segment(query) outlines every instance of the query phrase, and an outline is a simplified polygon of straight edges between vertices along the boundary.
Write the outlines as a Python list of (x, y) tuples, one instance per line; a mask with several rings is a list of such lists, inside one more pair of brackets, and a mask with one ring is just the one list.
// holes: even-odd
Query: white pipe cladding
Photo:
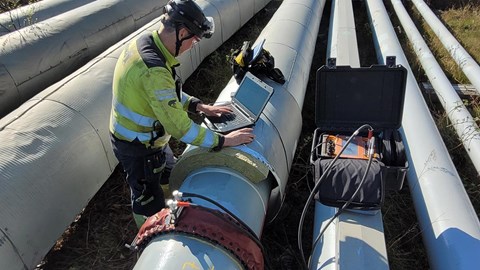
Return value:
[[(111, 81), (116, 60), (126, 43), (142, 33), (150, 32), (158, 28), (160, 22), (156, 19), (113, 46), (70, 75), (41, 92), (0, 120), (0, 202), (0, 269), (31, 269), (39, 262), (66, 228), (94, 195), (111, 174), (118, 162), (111, 151), (108, 132), (111, 101)], [(215, 18), (216, 33), (222, 33), (221, 38), (216, 37), (209, 40), (202, 40), (193, 50), (181, 57), (180, 73), (185, 80), (204, 58), (224, 42), (269, 1), (231, 0), (228, 6), (221, 0), (197, 1), (199, 5), (204, 9), (206, 14)], [(238, 16), (222, 16), (225, 12), (240, 13), (231, 6), (256, 8), (242, 9), (242, 20), (238, 21)]]
[(480, 249), (480, 224), (478, 218), (466, 193), (461, 180), (437, 129), (424, 100), (394, 30), (382, 1), (378, 0), (367, 0), (368, 12), (371, 20), (376, 49), (379, 62), (383, 63), (386, 56), (396, 56), (397, 63), (407, 67), (408, 73), (403, 119), (402, 123), (404, 142), (406, 142), (407, 155), (410, 167), (407, 176), (412, 197), (422, 233), (423, 240), (429, 256), (430, 268), (435, 269), (476, 269), (480, 263), (480, 257), (477, 253)]
[(135, 0), (104, 0), (93, 2), (0, 37), (0, 117), (2, 117), (36, 94), (74, 71), (115, 43), (160, 15), (167, 0), (142, 0), (142, 6)]

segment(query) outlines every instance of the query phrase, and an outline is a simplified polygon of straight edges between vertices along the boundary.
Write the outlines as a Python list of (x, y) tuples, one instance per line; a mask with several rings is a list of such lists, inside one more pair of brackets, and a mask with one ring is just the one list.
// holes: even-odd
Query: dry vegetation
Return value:
[[(38, 269), (130, 269), (134, 266), (136, 255), (122, 246), (131, 241), (136, 233), (136, 229), (130, 215), (129, 202), (129, 192), (119, 167), (72, 225), (57, 242)], [(296, 236), (300, 211), (298, 205), (304, 203), (309, 193), (308, 181), (310, 177), (308, 159), (314, 120), (311, 116), (314, 110), (313, 103), (314, 71), (323, 65), (326, 52), (327, 31), (329, 7), (327, 4), (322, 20), (321, 28), (311, 69), (312, 73), (303, 110), (303, 128), (287, 189), (287, 196), (285, 204), (278, 218), (272, 223), (267, 225), (262, 238), (272, 269), (299, 269), (300, 256), (297, 247)], [(427, 257), (421, 239), (421, 233), (415, 214), (408, 188), (387, 196), (383, 210), (386, 242), (391, 269), (428, 269)], [(232, 75), (226, 59), (231, 49), (239, 46), (243, 40), (254, 40), (282, 2), (275, 0), (270, 3), (265, 10), (255, 17), (231, 39), (205, 60), (185, 84), (187, 92), (195, 90), (196, 95), (207, 101), (213, 101)], [(480, 59), (480, 49), (476, 43), (480, 38), (480, 6), (477, 2), (457, 0), (459, 1), (431, 1), (442, 19), (477, 61)], [(476, 212), (480, 214), (480, 180), (464, 151), (440, 106), (430, 102), (430, 107), (461, 176)], [(452, 83), (469, 83), (435, 36), (416, 13), (410, 4), (408, 7), (415, 16), (415, 20), (428, 40), (429, 44), (446, 71)], [(358, 38), (361, 48), (372, 48), (371, 33), (363, 4), (355, 1)], [(419, 82), (426, 81), (426, 77), (406, 42), (406, 38), (399, 32), (400, 37)], [(375, 53), (366, 49), (360, 52), (362, 66), (368, 66), (375, 63)], [(465, 100), (477, 118), (480, 114), (479, 98)], [(305, 235), (310, 233), (313, 220), (309, 219), (304, 229)], [(177, 154), (181, 153), (183, 144), (175, 144)], [(19, 2), (21, 1), (1, 1), (0, 9), (8, 2)], [(312, 243), (307, 235), (304, 243)], [(308, 254), (309, 250), (307, 245), (304, 249)], [(400, 24), (394, 20), (395, 27)]]
[(8, 11), (13, 9), (19, 7), (30, 4), (31, 3), (37, 2), (39, 0), (4, 0), (0, 1), (0, 13)]

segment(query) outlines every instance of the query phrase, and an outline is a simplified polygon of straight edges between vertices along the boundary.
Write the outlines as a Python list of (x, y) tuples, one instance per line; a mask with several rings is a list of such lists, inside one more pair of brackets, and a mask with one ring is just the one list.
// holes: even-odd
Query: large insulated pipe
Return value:
[[(314, 244), (309, 262), (309, 269), (356, 269), (360, 270), (377, 269), (389, 269), (385, 240), (382, 215), (381, 211), (343, 211), (334, 221), (329, 221), (337, 214), (338, 208), (328, 207), (315, 200), (315, 212), (313, 236)], [(332, 3), (327, 50), (327, 58), (335, 58), (337, 66), (343, 66), (360, 67), (358, 48), (352, 1), (334, 0)], [(315, 241), (323, 230), (325, 230), (320, 241)]]
[(91, 2), (95, 0), (44, 0), (24, 6), (0, 14), (0, 36), (18, 30), (22, 28), (39, 22), (83, 5)]
[(477, 92), (480, 93), (480, 67), (477, 63), (456, 39), (436, 16), (423, 0), (412, 0), (412, 1), (417, 9), (445, 47), (470, 81), (475, 87)]
[(474, 119), (459, 97), (430, 50), (405, 9), (401, 1), (397, 0), (392, 0), (392, 3), (398, 17), (412, 45), (414, 50), (424, 69), (438, 97), (459, 137), (463, 144), (479, 175), (480, 175), (480, 130)]
[[(265, 223), (273, 218), (279, 209), (283, 200), (287, 181), (297, 143), (301, 130), (301, 112), (321, 17), (325, 1), (311, 0), (284, 0), (282, 4), (259, 36), (256, 43), (266, 38), (265, 47), (275, 58), (275, 64), (285, 75), (286, 81), (283, 86), (264, 77), (260, 77), (274, 88), (274, 93), (253, 129), (256, 136), (254, 143), (238, 147), (226, 148), (218, 152), (210, 152), (205, 149), (188, 146), (172, 172), (170, 186), (174, 189), (178, 189), (200, 207), (183, 209), (177, 228), (164, 234), (155, 235), (158, 231), (152, 231), (154, 236), (146, 245), (134, 269), (181, 269), (187, 265), (193, 269), (264, 269), (261, 248), (254, 244), (248, 248), (247, 244), (260, 237)], [(217, 102), (229, 101), (232, 92), (237, 90), (238, 84), (233, 78), (218, 97)], [(234, 215), (233, 219), (219, 219), (224, 211), (221, 206)], [(211, 219), (211, 212), (219, 211), (216, 217)], [(241, 231), (236, 224), (244, 224)]]
[[(78, 70), (62, 80), (46, 89), (0, 120), (0, 201), (5, 203), (0, 203), (0, 269), (32, 269), (48, 251), (56, 240), (108, 178), (118, 163), (111, 150), (108, 129), (111, 101), (111, 82), (116, 62), (124, 46), (136, 36), (159, 29), (159, 18), (119, 42)], [(207, 40), (203, 40), (194, 48), (180, 58), (179, 72), (185, 80), (207, 54), (212, 52), (242, 26), (238, 16), (231, 15), (242, 13), (243, 23), (253, 16), (261, 5), (257, 1), (254, 9), (254, 0), (242, 0), (240, 5), (234, 0), (228, 6), (224, 0), (196, 0), (207, 15), (214, 18), (216, 26), (216, 33), (222, 33)], [(239, 11), (240, 7), (248, 7)]]
[(344, 65), (354, 67), (360, 67), (360, 62), (354, 17), (352, 1), (333, 0), (332, 2), (328, 41), (327, 50), (327, 58), (336, 58), (336, 65), (340, 66)]
[(367, 0), (367, 4), (379, 63), (384, 63), (385, 56), (396, 56), (397, 62), (407, 68), (408, 74), (402, 125), (402, 134), (405, 144), (409, 166), (407, 177), (410, 190), (422, 233), (422, 237), (428, 253), (431, 269), (476, 269), (480, 263), (480, 257), (477, 252), (480, 248), (480, 223), (462, 184), (461, 180), (437, 129), (401, 47), (382, 1), (378, 0)]
[(0, 117), (2, 117), (39, 92), (77, 69), (112, 45), (160, 15), (163, 6), (168, 0), (143, 0), (141, 6), (136, 0), (106, 0), (93, 2), (38, 23), (0, 37), (1, 48), (0, 53)]

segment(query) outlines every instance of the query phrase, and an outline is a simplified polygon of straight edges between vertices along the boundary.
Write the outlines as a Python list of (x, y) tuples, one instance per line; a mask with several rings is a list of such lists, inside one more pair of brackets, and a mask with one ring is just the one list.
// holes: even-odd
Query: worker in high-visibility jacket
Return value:
[(233, 146), (253, 142), (254, 136), (250, 128), (241, 129), (225, 135), (218, 134), (193, 122), (187, 115), (187, 111), (193, 113), (203, 112), (207, 115), (217, 115), (230, 112), (227, 107), (206, 105), (196, 98), (181, 92), (181, 81), (174, 72), (179, 63), (175, 57), (189, 49), (202, 38), (210, 38), (214, 31), (214, 23), (212, 17), (206, 17), (198, 5), (192, 0), (172, 0), (165, 6), (161, 21), (161, 26), (150, 34), (142, 36), (130, 43), (121, 54), (116, 65), (113, 80), (113, 94), (110, 124), (111, 141), (114, 153), (126, 173), (126, 178), (131, 190), (132, 208), (137, 226), (141, 226), (145, 219), (165, 207), (164, 195), (160, 184), (168, 183), (169, 170), (175, 164), (172, 152), (168, 145), (171, 136), (185, 143), (218, 150), (226, 146)]

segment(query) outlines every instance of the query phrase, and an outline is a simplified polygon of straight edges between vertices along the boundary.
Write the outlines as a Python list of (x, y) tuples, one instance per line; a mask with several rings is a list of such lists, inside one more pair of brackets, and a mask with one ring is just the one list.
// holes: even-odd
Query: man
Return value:
[(235, 131), (223, 136), (196, 124), (188, 117), (187, 112), (195, 113), (202, 112), (208, 115), (217, 115), (230, 112), (227, 107), (205, 105), (198, 99), (181, 92), (181, 82), (176, 76), (174, 68), (180, 63), (174, 58), (189, 49), (202, 38), (210, 38), (214, 31), (213, 19), (205, 16), (197, 4), (192, 0), (171, 0), (164, 9), (159, 30), (139, 38), (128, 45), (118, 59), (113, 77), (113, 95), (110, 128), (113, 151), (126, 172), (126, 178), (131, 190), (132, 208), (136, 223), (139, 228), (145, 219), (165, 207), (164, 196), (160, 184), (168, 183), (169, 170), (164, 167), (172, 168), (174, 161), (173, 155), (168, 145), (171, 136), (185, 143), (218, 150), (223, 147), (249, 143), (253, 141), (252, 129), (247, 128)]

